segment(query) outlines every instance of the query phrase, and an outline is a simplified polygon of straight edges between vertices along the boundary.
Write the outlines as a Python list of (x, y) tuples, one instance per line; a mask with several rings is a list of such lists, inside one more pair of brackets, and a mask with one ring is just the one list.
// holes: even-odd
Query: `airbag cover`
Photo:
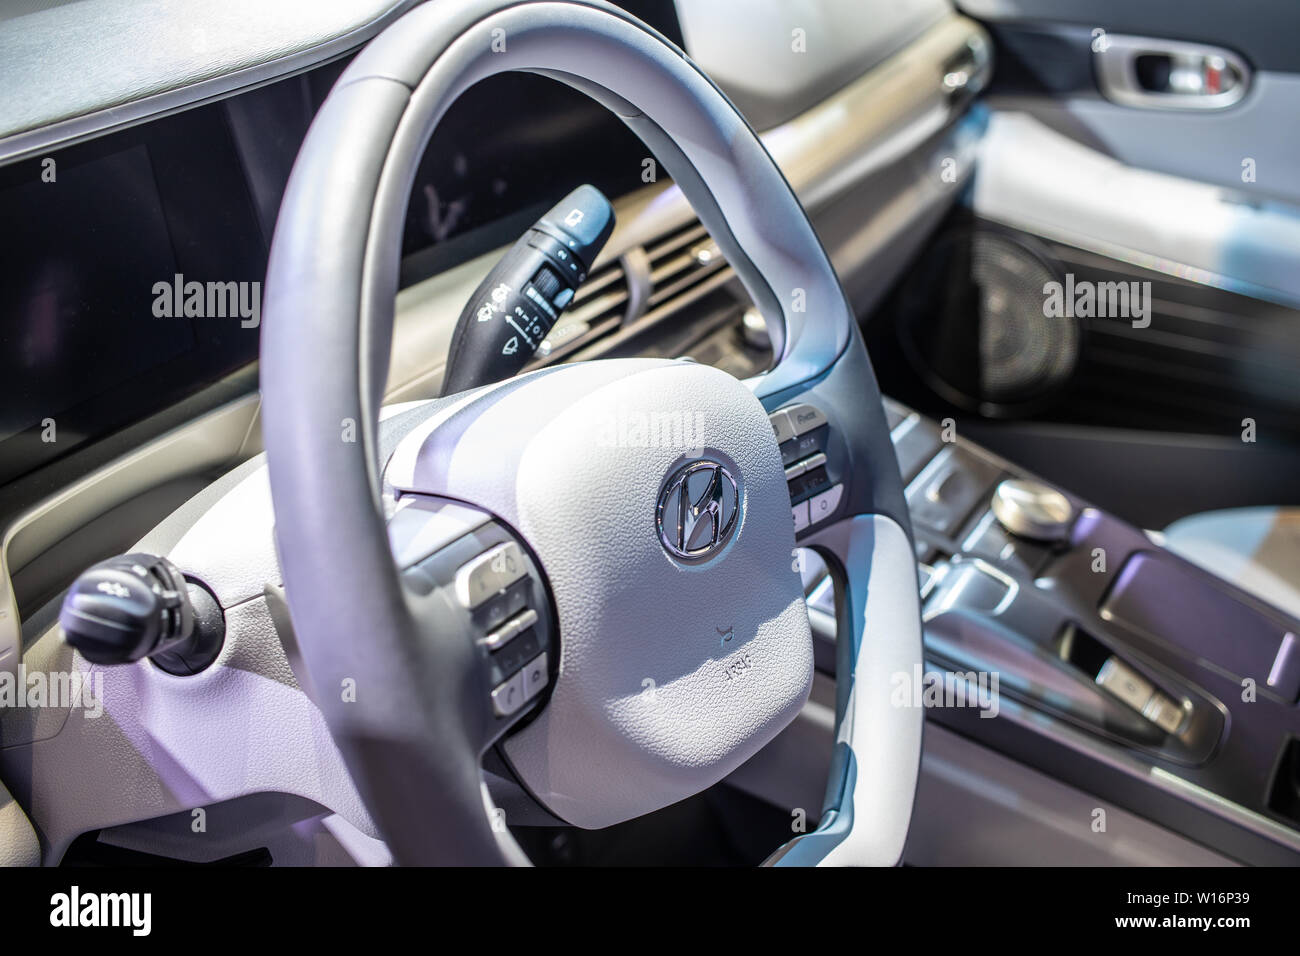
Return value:
[[(780, 454), (764, 408), (745, 385), (722, 371), (689, 363), (629, 360), (597, 362), (545, 371), (478, 394), (409, 436), (393, 457), (386, 477), (396, 488), (457, 497), (494, 512), (517, 530), (540, 560), (552, 589), (560, 626), (560, 669), (549, 701), (534, 720), (505, 742), (503, 750), (527, 787), (556, 815), (580, 827), (599, 828), (663, 807), (714, 784), (756, 752), (794, 717), (808, 696), (812, 677), (811, 637), (799, 573), (795, 567), (793, 522)], [(656, 528), (656, 508), (665, 484), (682, 465), (701, 457), (721, 463), (735, 480), (740, 502), (736, 525), (714, 556), (692, 564), (669, 555)]]

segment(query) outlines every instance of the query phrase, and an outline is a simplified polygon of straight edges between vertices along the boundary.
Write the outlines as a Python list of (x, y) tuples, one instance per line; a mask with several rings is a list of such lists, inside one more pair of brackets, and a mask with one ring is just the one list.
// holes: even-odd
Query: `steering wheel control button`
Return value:
[(830, 518), (838, 508), (843, 494), (843, 484), (837, 484), (827, 491), (814, 496), (809, 502), (810, 518), (810, 523), (816, 523)]
[(792, 509), (795, 533), (798, 534), (810, 526), (810, 515), (809, 502), (805, 501), (793, 506)]
[(486, 731), (493, 740), (511, 731), (516, 715), (529, 708), (529, 697), (525, 694), (524, 673), (531, 661), (554, 659), (554, 626), (543, 575), (523, 543), (485, 512), (436, 496), (409, 494), (390, 519), (389, 538), (407, 592), (440, 641), (463, 640), (473, 649), (469, 662), (481, 700), (492, 703)]
[(505, 590), (473, 610), (472, 614), (475, 624), (484, 632), (493, 630), (528, 607), (532, 583), (530, 578), (524, 577), (508, 586)]
[(793, 438), (780, 446), (783, 464), (789, 464), (822, 450), (821, 440), (823, 433), (810, 433)]
[(692, 561), (704, 560), (716, 554), (724, 547), (736, 525), (741, 506), (737, 483), (728, 470), (719, 462), (705, 458), (689, 463), (672, 474), (661, 491), (656, 511), (656, 521), (662, 545), (669, 554), (681, 560)]
[(528, 573), (522, 552), (516, 542), (506, 542), (491, 549), (462, 566), (455, 574), (455, 593), (458, 601), (466, 609), (473, 610), (503, 591)]
[(502, 680), (520, 670), (526, 661), (535, 656), (542, 648), (535, 630), (527, 629), (497, 651), (492, 654), (491, 662), (495, 669), (493, 674), (494, 680)]
[(795, 437), (793, 425), (789, 418), (788, 414), (784, 409), (773, 413), (769, 417), (778, 445), (782, 445)]
[(786, 416), (792, 436), (780, 445), (796, 535), (815, 523), (829, 519), (839, 506), (843, 493), (842, 475), (839, 470), (842, 453), (834, 443), (827, 416), (818, 408), (808, 403), (801, 403), (779, 410)]
[(1052, 487), (1037, 481), (1014, 479), (1001, 481), (994, 492), (992, 500), (992, 510), (999, 523), (1010, 533), (1033, 540), (1048, 542), (1061, 542), (1067, 539), (1075, 517), (1075, 509), (1067, 497)]
[(813, 493), (826, 487), (830, 482), (826, 469), (823, 466), (806, 471), (803, 475), (788, 483), (790, 497), (794, 500), (808, 497)]
[(513, 639), (538, 622), (538, 613), (529, 607), (491, 631), (484, 637), (482, 642), (489, 651), (498, 651)]
[(824, 412), (814, 406), (806, 404), (801, 404), (786, 409), (796, 437), (806, 435), (827, 424), (828, 420)]
[(523, 686), (523, 675), (521, 671), (493, 689), (491, 696), (493, 710), (497, 717), (507, 717), (516, 713), (525, 702), (525, 698)]
[(531, 700), (544, 689), (548, 681), (548, 661), (546, 653), (542, 653), (528, 663), (522, 671), (523, 691), (524, 701)]

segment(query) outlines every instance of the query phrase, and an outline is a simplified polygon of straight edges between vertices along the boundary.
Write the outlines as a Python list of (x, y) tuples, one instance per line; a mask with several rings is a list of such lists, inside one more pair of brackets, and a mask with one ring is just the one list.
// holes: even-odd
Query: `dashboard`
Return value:
[[(0, 448), (0, 666), (21, 632), (31, 638), (75, 570), (127, 548), (207, 484), (261, 451), (258, 352), (261, 284), (284, 187), (316, 109), (364, 42), (411, 6), (411, 0), (311, 1), (294, 22), (245, 0), (215, 9), (201, 0), (176, 0), (146, 33), (191, 46), (189, 58), (167, 45), (128, 43), (129, 26), (147, 15), (127, 0), (101, 0), (93, 15), (71, 3), (0, 18), (0, 82), (15, 95), (0, 105)], [(689, 356), (743, 378), (766, 366), (771, 350), (741, 325), (749, 299), (664, 167), (622, 123), (567, 86), (536, 75), (505, 75), (467, 89), (440, 123), (420, 164), (407, 215), (386, 403), (436, 397), (456, 316), (501, 253), (558, 197), (587, 181), (611, 197), (618, 222), (594, 270), (533, 364), (633, 355)], [(970, 157), (976, 139), (962, 116), (967, 101), (942, 87), (943, 74), (983, 42), (979, 28), (940, 0), (915, 0), (903, 6), (855, 0), (781, 0), (732, 23), (733, 44), (718, 44), (716, 0), (629, 0), (621, 5), (685, 48), (744, 111), (808, 210), (855, 307), (864, 312), (880, 301), (961, 186), (932, 176), (938, 156)], [(815, 62), (772, 40), (797, 26), (821, 52)], [(772, 64), (788, 61), (788, 87), (773, 84)], [(61, 67), (57, 89), (44, 80), (52, 63)], [(839, 29), (867, 18), (871, 29)]]

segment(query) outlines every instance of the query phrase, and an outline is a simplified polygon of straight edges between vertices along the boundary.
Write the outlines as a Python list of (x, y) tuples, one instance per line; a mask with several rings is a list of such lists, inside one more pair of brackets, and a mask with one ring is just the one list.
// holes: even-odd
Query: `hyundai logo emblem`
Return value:
[(736, 524), (741, 506), (736, 481), (723, 465), (710, 459), (698, 459), (682, 467), (671, 475), (660, 494), (656, 514), (656, 522), (661, 542), (670, 555), (685, 561), (701, 561), (720, 551), (727, 541)]

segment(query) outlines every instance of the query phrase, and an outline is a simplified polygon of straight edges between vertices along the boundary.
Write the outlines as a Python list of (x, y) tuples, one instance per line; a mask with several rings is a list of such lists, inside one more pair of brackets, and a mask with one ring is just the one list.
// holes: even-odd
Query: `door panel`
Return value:
[[(1294, 119), (1300, 98), (1300, 5), (1284, 0), (1233, 6), (1202, 0), (956, 0), (959, 10), (981, 21), (993, 37), (995, 70), (982, 103), (985, 121), (973, 186), (866, 329), (883, 387), (931, 415), (954, 417), (981, 431), (981, 441), (1013, 457), (1042, 449), (1040, 473), (1075, 488), (1065, 448), (1077, 443), (1095, 474), (1159, 486), (1156, 496), (1114, 502), (1133, 520), (1154, 527), (1176, 515), (1180, 505), (1228, 507), (1259, 497), (1240, 483), (1209, 481), (1201, 468), (1145, 477), (1134, 473), (1138, 446), (1159, 457), (1172, 447), (1240, 449), (1223, 460), (1300, 452), (1300, 124)], [(1139, 37), (1124, 80), (1154, 94), (1144, 106), (1109, 98), (1099, 82), (1099, 61), (1124, 51), (1123, 36)], [(1217, 96), (1232, 67), (1214, 59), (1216, 48), (1239, 60), (1244, 93), (1235, 104)], [(1064, 315), (1051, 302), (1086, 286), (1095, 303)], [(1265, 482), (1276, 505), (1300, 502), (1300, 485)], [(1115, 313), (1095, 307), (1130, 292), (1136, 297)], [(1094, 500), (1109, 505), (1105, 477), (1095, 483)], [(1109, 429), (1105, 443), (1094, 441), (1098, 427)]]

